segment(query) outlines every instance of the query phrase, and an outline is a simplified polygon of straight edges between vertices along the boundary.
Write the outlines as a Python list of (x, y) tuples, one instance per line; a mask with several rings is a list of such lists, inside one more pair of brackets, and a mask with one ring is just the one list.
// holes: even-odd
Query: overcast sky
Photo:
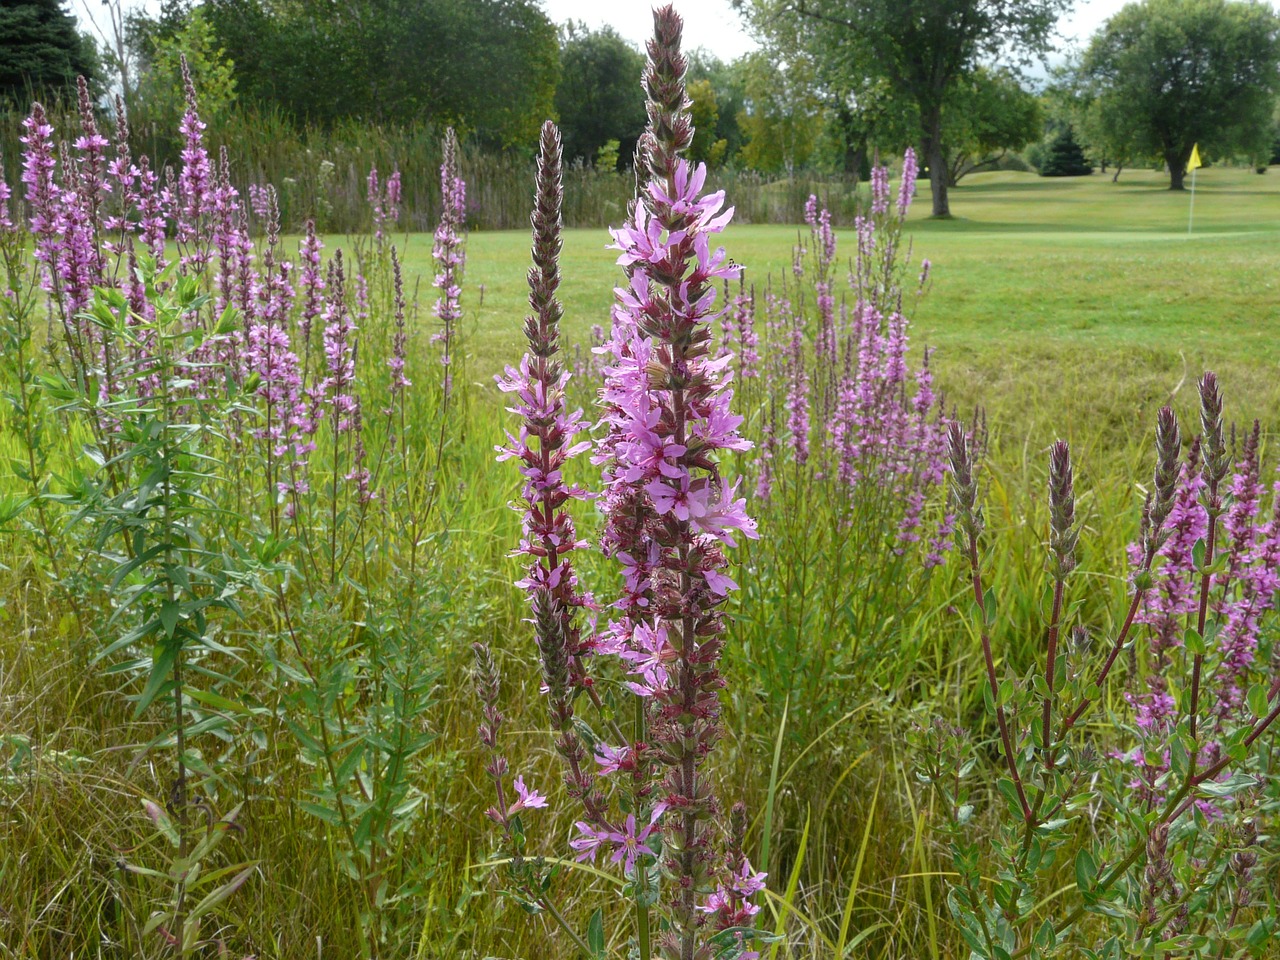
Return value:
[[(731, 60), (757, 46), (727, 0), (673, 0), (686, 21), (686, 39), (707, 48), (723, 60)], [(651, 4), (644, 0), (543, 0), (543, 5), (551, 19), (558, 23), (570, 19), (583, 21), (593, 28), (609, 23), (624, 37), (641, 46), (652, 30)], [(1063, 36), (1083, 42), (1108, 18), (1121, 9), (1129, 0), (1078, 0), (1073, 14), (1059, 26)]]
[[(756, 47), (728, 0), (673, 0), (686, 21), (686, 39), (706, 48), (723, 60), (731, 60)], [(552, 20), (558, 24), (570, 19), (582, 21), (594, 29), (609, 23), (624, 37), (641, 47), (652, 30), (651, 3), (647, 0), (542, 0), (542, 5)], [(1129, 0), (1076, 0), (1074, 11), (1060, 23), (1060, 32), (1065, 40), (1082, 44), (1111, 16), (1122, 8)], [(71, 0), (71, 4), (88, 30), (92, 30), (86, 13), (92, 12), (100, 28), (109, 30), (103, 0)], [(123, 0), (125, 7), (144, 7), (154, 12), (159, 6), (159, 0)]]

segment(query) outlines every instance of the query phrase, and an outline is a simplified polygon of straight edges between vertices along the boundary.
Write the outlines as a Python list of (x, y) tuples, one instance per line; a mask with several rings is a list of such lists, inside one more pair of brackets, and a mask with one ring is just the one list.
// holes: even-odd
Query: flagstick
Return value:
[(1193, 219), (1194, 213), (1194, 202), (1196, 179), (1196, 173), (1198, 168), (1192, 168), (1192, 185), (1189, 211), (1188, 234), (1190, 236), (1192, 232)]

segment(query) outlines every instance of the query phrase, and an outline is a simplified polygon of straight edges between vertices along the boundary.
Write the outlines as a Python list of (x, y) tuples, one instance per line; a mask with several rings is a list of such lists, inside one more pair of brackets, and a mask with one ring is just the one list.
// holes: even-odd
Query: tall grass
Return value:
[[(346, 120), (330, 128), (296, 123), (273, 108), (239, 105), (211, 126), (206, 135), (214, 153), (223, 144), (231, 150), (233, 180), (245, 196), (249, 184), (276, 186), (284, 230), (298, 233), (307, 219), (314, 219), (322, 232), (349, 234), (368, 230), (367, 176), (374, 167), (385, 176), (399, 168), (403, 185), (402, 231), (430, 231), (440, 216), (439, 166), (441, 130), (426, 122), (391, 127)], [(712, 186), (725, 189), (734, 199), (740, 223), (799, 223), (807, 198), (815, 192), (843, 224), (856, 216), (857, 180), (806, 173), (791, 176), (766, 175), (747, 170), (725, 169), (712, 172)], [(467, 225), (478, 230), (523, 229), (528, 222), (528, 188), (535, 167), (531, 156), (486, 151), (464, 141), (461, 159), (462, 174), (472, 186), (467, 205)], [(565, 168), (564, 220), (567, 227), (602, 227), (621, 223), (635, 189), (634, 176), (576, 164)], [(173, 132), (144, 121), (130, 131), (133, 152), (151, 157), (158, 168), (179, 165), (180, 142)], [(0, 112), (0, 157), (7, 158), (11, 178), (20, 149), (21, 123), (25, 114), (10, 108)], [(67, 129), (77, 122), (74, 102), (46, 104), (59, 129)]]

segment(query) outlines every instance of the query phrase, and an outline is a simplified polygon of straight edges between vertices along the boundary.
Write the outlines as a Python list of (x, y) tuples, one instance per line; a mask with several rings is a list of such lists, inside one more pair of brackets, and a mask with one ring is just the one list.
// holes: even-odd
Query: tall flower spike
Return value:
[(434, 284), (440, 292), (434, 310), (442, 328), (431, 339), (441, 344), (442, 386), (446, 398), (452, 393), (452, 375), (453, 351), (457, 325), (462, 315), (460, 303), (462, 270), (465, 262), (465, 252), (460, 234), (465, 215), (465, 184), (458, 172), (458, 143), (453, 128), (448, 128), (444, 139), (442, 164), (440, 169), (442, 202), (441, 216), (434, 236), (433, 256), (438, 266)]
[(691, 102), (687, 96), (685, 81), (688, 61), (681, 51), (683, 22), (672, 6), (668, 5), (654, 11), (655, 36), (647, 42), (648, 61), (643, 81), (646, 92), (649, 123), (641, 142), (645, 155), (646, 172), (656, 180), (670, 179), (674, 176), (680, 153), (691, 145), (694, 133), (690, 112)]
[[(721, 192), (703, 195), (707, 170), (680, 157), (693, 136), (684, 81), (687, 62), (680, 50), (681, 22), (671, 6), (655, 11), (655, 31), (644, 76), (650, 122), (643, 138), (644, 172), (629, 222), (612, 233), (628, 283), (615, 292), (613, 354), (601, 400), (609, 430), (596, 461), (606, 464), (604, 552), (622, 564), (625, 584), (619, 603), (622, 620), (610, 626), (609, 650), (620, 655), (634, 679), (628, 686), (646, 701), (647, 745), (663, 768), (660, 868), (667, 877), (663, 905), (668, 925), (658, 938), (662, 955), (682, 960), (708, 955), (703, 933), (708, 905), (700, 900), (727, 883), (710, 822), (721, 813), (704, 763), (720, 735), (719, 666), (726, 628), (720, 608), (736, 585), (727, 574), (726, 548), (735, 546), (735, 535), (757, 536), (736, 488), (721, 478), (715, 459), (718, 450), (750, 448), (737, 431), (743, 419), (732, 412), (731, 354), (713, 355), (713, 326), (724, 308), (716, 304), (718, 284), (741, 273), (711, 241), (732, 219)], [(600, 838), (597, 831), (583, 836), (583, 844)]]
[(1157, 420), (1156, 449), (1157, 456), (1153, 482), (1153, 492), (1146, 515), (1144, 553), (1148, 564), (1167, 539), (1168, 533), (1164, 526), (1174, 505), (1180, 472), (1181, 438), (1178, 418), (1170, 406), (1163, 406), (1159, 412)]
[(0, 232), (7, 233), (14, 230), (15, 226), (11, 219), (9, 205), (11, 191), (5, 178), (3, 164), (0, 160)]
[(526, 576), (517, 583), (529, 593), (552, 726), (558, 732), (556, 746), (569, 767), (566, 779), (570, 793), (583, 799), (590, 819), (599, 821), (588, 752), (575, 731), (573, 701), (580, 684), (580, 629), (577, 615), (587, 600), (579, 591), (570, 552), (586, 545), (576, 534), (572, 518), (565, 507), (569, 500), (585, 498), (585, 492), (564, 482), (563, 469), (568, 459), (590, 447), (588, 442), (574, 442), (577, 435), (587, 429), (580, 410), (567, 413), (565, 391), (569, 376), (558, 359), (561, 306), (558, 299), (562, 188), (560, 135), (550, 121), (542, 127), (534, 212), (531, 217), (533, 265), (528, 274), (530, 314), (524, 323), (528, 349), (518, 368), (509, 367), (497, 381), (501, 391), (514, 394), (517, 402), (509, 409), (523, 419), (518, 435), (507, 434), (508, 444), (498, 448), (499, 460), (516, 459), (525, 478), (522, 507), (524, 535), (518, 552), (529, 558)]
[(983, 530), (982, 508), (977, 504), (977, 488), (976, 467), (973, 461), (973, 441), (960, 421), (956, 420), (949, 425), (948, 434), (952, 492), (958, 512), (960, 527), (971, 540), (976, 540)]

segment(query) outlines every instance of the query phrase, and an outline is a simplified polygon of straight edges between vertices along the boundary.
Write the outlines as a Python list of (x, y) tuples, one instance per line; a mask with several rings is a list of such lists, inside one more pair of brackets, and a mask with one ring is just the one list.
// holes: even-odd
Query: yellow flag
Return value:
[(1202, 166), (1202, 162), (1198, 150), (1198, 144), (1194, 144), (1192, 153), (1188, 162), (1186, 172), (1189, 173)]

